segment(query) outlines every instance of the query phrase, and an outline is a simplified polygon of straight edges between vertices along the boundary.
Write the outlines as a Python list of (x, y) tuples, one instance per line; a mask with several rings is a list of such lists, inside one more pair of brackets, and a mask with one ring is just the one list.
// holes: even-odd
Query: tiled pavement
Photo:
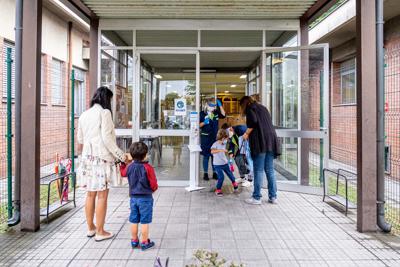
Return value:
[(250, 266), (400, 266), (400, 238), (389, 235), (377, 234), (361, 234), (355, 231), (355, 223), (327, 204), (321, 202), (321, 197), (287, 192), (279, 192), (279, 204), (273, 205), (265, 203), (261, 206), (247, 206), (243, 201), (250, 193), (249, 188), (238, 194), (229, 194), (217, 199), (209, 190), (189, 193), (181, 188), (161, 188), (155, 195), (155, 204), (154, 221), (151, 227), (151, 238), (157, 243), (155, 248), (145, 252), (131, 249), (129, 241), (128, 203), (127, 188), (119, 188), (111, 191), (106, 228), (117, 234), (113, 240), (98, 243), (85, 237), (86, 228), (82, 206), (84, 194), (79, 194), (78, 207), (52, 221), (49, 225), (44, 224), (38, 233), (22, 233), (18, 231), (0, 235), (0, 265), (5, 266), (113, 266), (153, 266), (155, 257), (170, 258), (170, 266), (181, 266), (193, 262), (192, 255), (196, 249), (203, 248), (219, 252), (225, 259)]

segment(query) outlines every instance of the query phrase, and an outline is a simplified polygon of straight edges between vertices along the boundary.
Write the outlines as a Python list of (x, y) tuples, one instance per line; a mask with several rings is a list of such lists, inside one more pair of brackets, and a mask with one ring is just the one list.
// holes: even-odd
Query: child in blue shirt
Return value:
[[(157, 181), (153, 167), (144, 160), (148, 152), (148, 148), (146, 144), (142, 142), (135, 142), (130, 146), (130, 151), (133, 161), (126, 169), (126, 173), (122, 173), (122, 176), (127, 176), (129, 184), (130, 204), (130, 208), (131, 212), (128, 220), (132, 223), (131, 228), (131, 232), (132, 238), (131, 242), (132, 248), (140, 247), (143, 250), (149, 249), (155, 245), (155, 243), (149, 239), (149, 225), (152, 221), (153, 209), (153, 199), (152, 194), (157, 190), (158, 186)], [(138, 231), (139, 222), (141, 225), (142, 240), (139, 244)]]

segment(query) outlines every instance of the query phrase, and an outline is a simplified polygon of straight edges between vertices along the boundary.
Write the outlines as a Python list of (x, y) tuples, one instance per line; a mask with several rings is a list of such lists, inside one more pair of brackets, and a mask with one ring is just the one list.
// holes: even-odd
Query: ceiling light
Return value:
[(225, 93), (229, 93), (229, 91), (225, 91)]
[(155, 74), (154, 77), (158, 79), (162, 79), (162, 76), (158, 74)]
[(235, 84), (233, 84), (229, 87), (234, 88), (238, 86)]
[(240, 76), (240, 79), (246, 79), (248, 77), (246, 76), (248, 75), (244, 74)]

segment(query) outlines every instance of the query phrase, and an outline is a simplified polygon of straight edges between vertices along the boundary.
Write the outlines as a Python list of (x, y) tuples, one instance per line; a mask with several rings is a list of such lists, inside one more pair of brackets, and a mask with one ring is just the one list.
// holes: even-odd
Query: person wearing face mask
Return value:
[(240, 177), (237, 181), (238, 183), (242, 183), (242, 186), (249, 187), (252, 179), (247, 179), (246, 180), (246, 175), (249, 175), (250, 178), (250, 171), (248, 167), (248, 163), (246, 155), (246, 147), (244, 141), (242, 137), (244, 133), (248, 130), (246, 125), (242, 125), (232, 126), (228, 123), (224, 123), (221, 128), (226, 130), (229, 137), (228, 142), (228, 154), (231, 162), (234, 160), (238, 168), (239, 173)]
[[(212, 99), (207, 99), (204, 105), (204, 109), (200, 113), (200, 123), (199, 125), (201, 130), (200, 135), (201, 153), (203, 157), (203, 167), (204, 175), (203, 179), (207, 181), (209, 178), (208, 171), (211, 154), (211, 147), (216, 140), (218, 129), (218, 122), (220, 118), (225, 118), (226, 114), (221, 101), (217, 99), (217, 103), (213, 102), (215, 98), (210, 98)], [(218, 178), (214, 167), (212, 163), (213, 175), (214, 180)]]

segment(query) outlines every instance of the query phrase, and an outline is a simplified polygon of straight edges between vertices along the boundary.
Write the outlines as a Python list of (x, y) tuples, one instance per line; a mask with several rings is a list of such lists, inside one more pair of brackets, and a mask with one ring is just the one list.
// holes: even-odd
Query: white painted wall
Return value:
[(68, 29), (68, 23), (58, 18), (56, 14), (51, 13), (47, 8), (43, 8), (42, 21), (42, 53), (47, 54), (58, 59), (63, 61), (67, 61), (68, 57), (67, 43)]
[(356, 0), (350, 0), (344, 4), (336, 10), (330, 15), (309, 31), (309, 43), (312, 44), (331, 32), (340, 27), (344, 24), (356, 16)]
[(15, 41), (15, 34), (14, 30), (15, 22), (15, 0), (0, 0), (0, 36), (7, 39), (11, 41)]
[[(42, 53), (49, 55), (63, 61), (67, 61), (68, 57), (68, 49), (67, 45), (68, 31), (68, 22), (58, 17), (59, 16), (45, 7), (43, 7), (42, 20)], [(0, 0), (0, 38), (4, 38), (11, 41), (15, 42), (15, 34), (14, 30), (15, 22), (15, 0)], [(73, 52), (72, 55), (73, 65), (79, 68), (87, 70), (89, 65), (82, 58), (83, 39), (88, 39), (88, 33), (81, 32), (77, 30), (72, 30), (72, 48)]]
[(88, 61), (85, 61), (81, 58), (83, 58), (82, 51), (83, 53), (83, 46), (84, 34), (76, 30), (72, 30), (71, 38), (72, 46), (72, 64), (77, 67), (86, 70), (88, 70)]

